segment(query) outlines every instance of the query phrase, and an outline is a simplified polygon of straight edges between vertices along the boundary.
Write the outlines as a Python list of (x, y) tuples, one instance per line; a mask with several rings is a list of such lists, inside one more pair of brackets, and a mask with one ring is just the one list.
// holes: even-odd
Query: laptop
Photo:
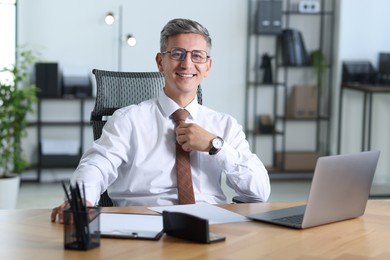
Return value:
[(301, 229), (308, 228), (330, 223), (358, 217), (364, 214), (380, 152), (378, 151), (368, 151), (352, 154), (328, 156), (320, 157), (317, 161), (309, 195), (306, 205), (287, 208), (249, 215), (247, 217), (252, 220), (265, 222), (294, 228)]

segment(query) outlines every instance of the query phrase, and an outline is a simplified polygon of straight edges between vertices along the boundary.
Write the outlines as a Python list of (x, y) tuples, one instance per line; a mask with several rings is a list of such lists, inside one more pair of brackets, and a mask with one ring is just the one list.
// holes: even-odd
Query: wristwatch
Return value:
[(209, 155), (214, 155), (218, 153), (221, 149), (223, 145), (224, 141), (221, 137), (218, 136), (216, 137), (215, 138), (211, 140), (211, 149), (209, 151)]

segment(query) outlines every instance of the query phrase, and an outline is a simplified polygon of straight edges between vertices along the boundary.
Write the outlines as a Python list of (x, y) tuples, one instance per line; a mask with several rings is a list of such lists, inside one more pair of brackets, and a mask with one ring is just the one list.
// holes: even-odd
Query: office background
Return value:
[[(121, 46), (121, 68), (126, 71), (153, 71), (157, 70), (154, 60), (155, 55), (159, 50), (159, 34), (163, 25), (172, 18), (183, 17), (197, 20), (208, 28), (213, 38), (213, 49), (211, 53), (213, 60), (212, 72), (203, 84), (204, 104), (214, 109), (231, 114), (243, 125), (244, 121), (247, 8), (247, 0), (200, 0), (196, 1), (178, 0), (115, 1), (105, 0), (62, 1), (58, 0), (18, 0), (18, 44), (28, 44), (39, 50), (44, 61), (57, 62), (61, 65), (81, 66), (90, 70), (97, 68), (111, 70), (118, 70), (118, 44), (119, 38), (131, 33), (137, 38), (137, 46), (129, 47), (123, 42)], [(338, 97), (341, 73), (341, 62), (345, 60), (366, 59), (377, 65), (379, 52), (390, 52), (390, 35), (388, 31), (390, 2), (385, 0), (341, 0), (336, 2), (335, 58), (333, 86), (334, 90), (333, 104), (331, 146), (332, 153), (336, 153), (337, 141), (337, 121)], [(390, 99), (389, 95), (375, 97), (373, 122), (372, 147), (383, 151), (374, 182), (380, 184), (390, 184), (390, 138), (388, 134), (390, 127), (388, 116)], [(348, 93), (345, 102), (342, 145), (342, 153), (360, 151), (362, 108), (361, 93)], [(118, 24), (108, 25), (104, 23), (104, 17), (109, 12), (118, 13), (119, 6), (122, 6), (123, 35), (119, 35)], [(29, 135), (25, 145), (27, 154), (34, 159), (35, 130), (29, 130)], [(49, 109), (60, 116), (65, 109), (59, 105), (54, 105)], [(92, 135), (86, 135), (85, 146), (92, 141)]]

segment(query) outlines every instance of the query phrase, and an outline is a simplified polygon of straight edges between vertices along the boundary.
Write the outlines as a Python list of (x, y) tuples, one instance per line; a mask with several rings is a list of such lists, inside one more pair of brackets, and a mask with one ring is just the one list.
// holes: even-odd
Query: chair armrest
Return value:
[(233, 203), (238, 203), (236, 204), (245, 203), (257, 203), (254, 201), (252, 201), (244, 197), (240, 196), (234, 196), (232, 199)]

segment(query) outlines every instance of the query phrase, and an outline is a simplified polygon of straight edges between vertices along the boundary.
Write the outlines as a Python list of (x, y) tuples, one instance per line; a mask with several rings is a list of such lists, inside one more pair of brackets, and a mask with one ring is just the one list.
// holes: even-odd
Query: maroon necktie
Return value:
[[(181, 146), (176, 141), (176, 164), (177, 180), (178, 192), (179, 204), (194, 204), (195, 202), (192, 181), (189, 153), (183, 150)], [(181, 121), (185, 121), (189, 114), (188, 110), (182, 109), (177, 109), (172, 115), (177, 127)]]

